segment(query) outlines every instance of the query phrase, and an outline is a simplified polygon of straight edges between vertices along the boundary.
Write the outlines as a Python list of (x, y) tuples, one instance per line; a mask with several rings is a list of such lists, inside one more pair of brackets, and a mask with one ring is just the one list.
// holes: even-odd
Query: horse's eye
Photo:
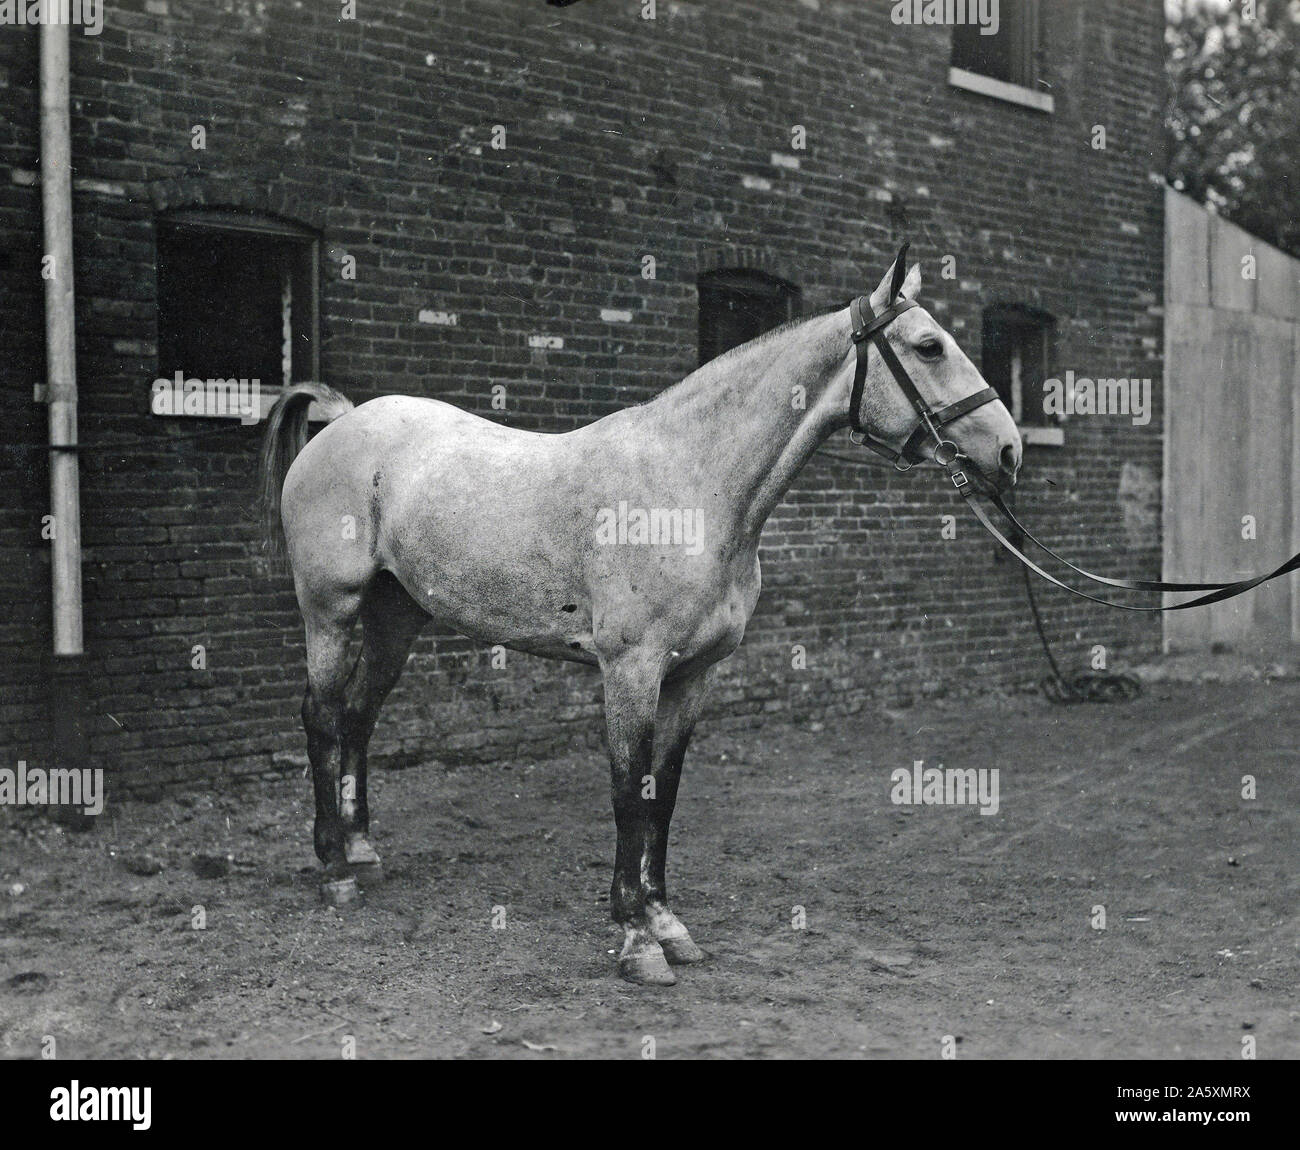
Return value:
[(917, 345), (915, 349), (920, 356), (925, 359), (932, 360), (939, 358), (943, 353), (943, 344), (939, 339), (928, 339)]

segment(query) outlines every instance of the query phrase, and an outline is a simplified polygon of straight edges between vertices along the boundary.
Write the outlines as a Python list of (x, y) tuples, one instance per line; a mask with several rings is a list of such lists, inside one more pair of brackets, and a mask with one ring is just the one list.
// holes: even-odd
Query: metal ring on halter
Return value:
[(901, 458), (894, 462), (894, 466), (897, 471), (901, 473), (906, 473), (913, 469), (915, 465), (914, 462), (903, 459)]
[(934, 449), (933, 458), (935, 463), (943, 467), (951, 466), (961, 457), (961, 453), (956, 444), (949, 440), (941, 440)]
[[(866, 433), (862, 433), (855, 431), (850, 431), (849, 436), (851, 442), (857, 446), (863, 446), (865, 443), (867, 438)], [(857, 437), (861, 435), (861, 439)]]

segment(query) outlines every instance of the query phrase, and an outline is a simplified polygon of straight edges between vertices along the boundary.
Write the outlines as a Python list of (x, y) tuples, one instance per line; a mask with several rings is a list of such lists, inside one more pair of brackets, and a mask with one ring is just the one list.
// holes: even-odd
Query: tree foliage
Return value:
[(1170, 92), (1165, 119), (1168, 142), (1167, 178), (1175, 188), (1212, 207), (1244, 229), (1300, 257), (1300, 0), (1231, 0), (1170, 0), (1166, 58)]

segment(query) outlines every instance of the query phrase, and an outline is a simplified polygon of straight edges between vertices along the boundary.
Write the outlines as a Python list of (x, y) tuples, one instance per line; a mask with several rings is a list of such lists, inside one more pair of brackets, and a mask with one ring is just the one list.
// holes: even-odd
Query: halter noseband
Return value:
[[(934, 461), (946, 469), (956, 488), (962, 492), (970, 480), (957, 466), (958, 461), (966, 458), (954, 443), (940, 434), (942, 428), (999, 397), (993, 388), (986, 387), (937, 411), (933, 410), (922, 396), (888, 342), (884, 330), (902, 314), (917, 306), (914, 301), (899, 297), (905, 273), (908, 244), (904, 244), (895, 263), (890, 292), (890, 305), (880, 314), (875, 314), (867, 297), (856, 298), (850, 305), (857, 359), (850, 403), (850, 420), (854, 441), (889, 459), (899, 471), (907, 471), (924, 459), (919, 450), (928, 437), (934, 440)], [(919, 417), (899, 451), (874, 437), (861, 420), (860, 413), (869, 358), (869, 345), (874, 345)]]

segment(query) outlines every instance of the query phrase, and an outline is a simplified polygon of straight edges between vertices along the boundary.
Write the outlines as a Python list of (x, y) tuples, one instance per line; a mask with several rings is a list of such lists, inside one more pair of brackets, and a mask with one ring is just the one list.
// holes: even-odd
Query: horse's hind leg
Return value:
[(367, 748), (382, 704), (400, 676), (414, 641), (430, 618), (394, 577), (382, 571), (369, 586), (361, 607), (363, 634), (361, 651), (346, 688), (342, 741), (340, 818), (343, 827), (345, 860), (354, 873), (363, 878), (380, 878), (380, 858), (369, 841), (369, 817), (367, 775)]
[(338, 791), (342, 751), (346, 686), (349, 678), (348, 651), (350, 633), (360, 610), (361, 594), (356, 591), (340, 591), (330, 595), (314, 596), (306, 602), (299, 595), (305, 624), (308, 682), (302, 709), (312, 773), (316, 808), (314, 843), (316, 854), (326, 868), (322, 893), (329, 901), (345, 901), (356, 886), (341, 885), (348, 877), (345, 854), (345, 835), (339, 812)]

